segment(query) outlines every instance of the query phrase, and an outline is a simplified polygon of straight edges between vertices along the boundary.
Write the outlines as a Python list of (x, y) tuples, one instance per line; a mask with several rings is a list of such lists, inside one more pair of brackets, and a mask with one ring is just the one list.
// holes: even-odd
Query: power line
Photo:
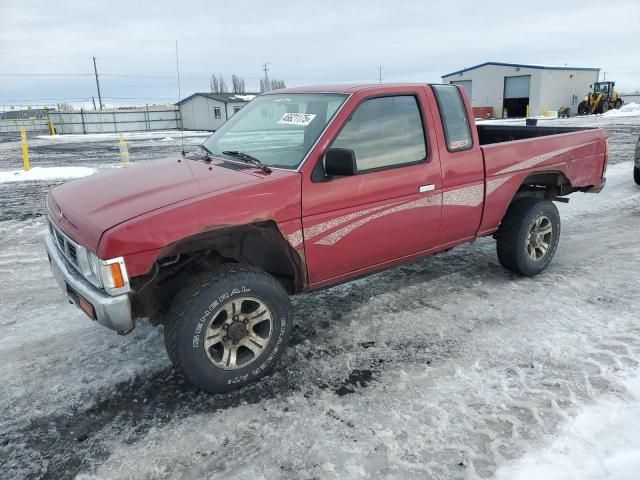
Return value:
[[(17, 102), (27, 102), (50, 101), (74, 101), (91, 100), (92, 96), (90, 95), (84, 97), (65, 97), (47, 98), (25, 99), (0, 99), (0, 103)], [(174, 100), (174, 96), (158, 97), (125, 97), (103, 96), (103, 99), (116, 100)]]
[[(9, 77), (16, 76), (35, 76), (37, 77), (44, 76), (95, 76), (95, 73), (0, 73), (0, 76)], [(160, 79), (168, 79), (175, 80), (175, 75), (157, 75), (135, 74), (104, 73), (103, 73), (101, 73), (100, 77), (112, 77), (135, 78)], [(187, 76), (181, 75), (181, 78), (195, 79), (199, 80), (209, 78), (205, 76)]]
[(93, 76), (93, 73), (0, 73), (0, 76)]

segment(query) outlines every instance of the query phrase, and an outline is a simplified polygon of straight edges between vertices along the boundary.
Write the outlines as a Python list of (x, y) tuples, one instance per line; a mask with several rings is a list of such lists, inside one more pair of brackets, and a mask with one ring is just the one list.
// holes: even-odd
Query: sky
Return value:
[(178, 40), (182, 98), (196, 91), (208, 91), (210, 74), (222, 74), (230, 86), (232, 73), (244, 77), (248, 91), (257, 91), (263, 63), (268, 62), (270, 77), (284, 80), (288, 86), (378, 81), (378, 65), (382, 65), (383, 82), (438, 82), (443, 74), (487, 61), (600, 67), (621, 92), (640, 91), (640, 2), (636, 0), (600, 1), (582, 0), (526, 1), (514, 0), (380, 1), (374, 0), (254, 1), (180, 0), (133, 1), (111, 0), (0, 0), (0, 104), (33, 103), (88, 102), (96, 93), (92, 56), (96, 56), (104, 103), (113, 105), (175, 102), (178, 96), (175, 44)]

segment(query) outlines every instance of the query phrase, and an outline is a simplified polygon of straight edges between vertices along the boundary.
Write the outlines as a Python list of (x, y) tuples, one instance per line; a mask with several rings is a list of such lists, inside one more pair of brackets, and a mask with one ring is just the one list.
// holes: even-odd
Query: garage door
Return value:
[(472, 100), (472, 81), (470, 80), (463, 80), (461, 81), (452, 81), (451, 84), (464, 88), (469, 99), (470, 100)]
[(530, 91), (530, 82), (531, 78), (530, 74), (525, 76), (521, 76), (505, 77), (505, 81), (504, 96), (505, 99), (512, 98), (528, 98)]

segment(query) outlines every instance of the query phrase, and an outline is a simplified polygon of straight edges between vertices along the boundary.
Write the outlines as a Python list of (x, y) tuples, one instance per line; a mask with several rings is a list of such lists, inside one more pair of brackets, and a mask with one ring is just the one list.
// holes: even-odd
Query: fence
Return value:
[(625, 104), (632, 103), (640, 103), (640, 94), (621, 94), (620, 96), (623, 101)]
[(60, 111), (56, 109), (44, 108), (30, 108), (0, 112), (0, 134), (18, 133), (22, 127), (31, 132), (49, 132), (51, 126), (55, 127), (58, 134), (119, 133), (126, 132), (181, 129), (182, 125), (179, 107), (163, 106), (161, 107), (144, 107), (140, 108), (97, 111), (80, 109), (79, 111)]
[(48, 117), (49, 109), (45, 106), (31, 106), (24, 108), (20, 105), (17, 110), (7, 110), (5, 107), (0, 113), (0, 134), (4, 134), (19, 133), (22, 127), (31, 132), (49, 132), (49, 121)]
[(96, 111), (87, 111), (83, 110), (68, 112), (49, 112), (49, 118), (59, 134), (119, 133), (123, 132), (180, 129), (181, 125), (180, 110), (176, 108), (167, 108), (159, 109), (151, 107), (151, 108), (124, 110)]

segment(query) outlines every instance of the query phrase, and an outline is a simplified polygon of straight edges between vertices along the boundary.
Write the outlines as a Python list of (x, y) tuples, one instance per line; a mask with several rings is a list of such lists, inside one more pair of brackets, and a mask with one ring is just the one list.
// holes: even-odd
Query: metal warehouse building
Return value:
[(179, 105), (183, 129), (191, 130), (204, 130), (215, 131), (225, 122), (256, 96), (256, 94), (205, 93), (195, 93), (177, 103), (178, 107)]
[(442, 76), (443, 83), (460, 85), (465, 89), (472, 103), (476, 117), (519, 117), (543, 115), (548, 111), (556, 111), (563, 107), (569, 108), (572, 115), (576, 114), (578, 104), (590, 90), (590, 86), (598, 80), (600, 68), (536, 65), (493, 62), (487, 62), (478, 65), (453, 72)]

